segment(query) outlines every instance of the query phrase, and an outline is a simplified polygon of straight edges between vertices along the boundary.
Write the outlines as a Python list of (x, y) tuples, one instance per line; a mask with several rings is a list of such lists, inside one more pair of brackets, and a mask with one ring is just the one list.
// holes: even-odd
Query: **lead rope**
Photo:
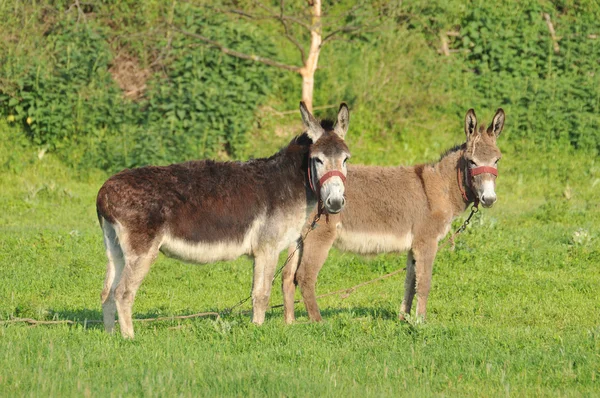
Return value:
[[(139, 322), (164, 321), (172, 321), (182, 319), (188, 319), (200, 317), (213, 316), (218, 320), (222, 315), (229, 314), (236, 308), (248, 301), (252, 297), (250, 295), (232, 306), (220, 312), (205, 312), (196, 314), (153, 318), (137, 319), (133, 320)], [(338, 290), (319, 295), (315, 298), (318, 299), (338, 294), (342, 294), (341, 299), (346, 298), (360, 288), (391, 277), (404, 271), (406, 268), (401, 268), (387, 274), (351, 287)], [(98, 323), (102, 323), (102, 320), (86, 320), (82, 321), (64, 320), (59, 320), (45, 321), (26, 318), (17, 318), (9, 320), (0, 320), (0, 324), (15, 323), (28, 323), (33, 326), (42, 325), (65, 324), (83, 324), (85, 328), (87, 324)], [(457, 235), (464, 231), (469, 224), (474, 214), (478, 212), (478, 208), (475, 203), (471, 209), (471, 213), (463, 223), (453, 234), (449, 239), (439, 246), (438, 250), (442, 248), (449, 243), (452, 245), (450, 250), (454, 250), (454, 240)], [(295, 249), (288, 257), (283, 265), (278, 269), (273, 278), (272, 283), (288, 263), (304, 241), (310, 232), (315, 229), (320, 218), (319, 213), (317, 213), (309, 229), (299, 242)], [(283, 307), (283, 304), (272, 306), (268, 308), (271, 309)], [(295, 300), (293, 304), (297, 304), (301, 300)]]
[[(466, 229), (470, 223), (472, 218), (478, 211), (479, 200), (476, 199), (472, 205), (470, 214), (460, 227), (443, 243), (437, 247), (439, 250), (450, 244), (450, 251), (454, 251), (455, 247), (455, 238)], [(323, 203), (319, 198), (318, 211), (309, 229), (298, 243), (295, 249), (288, 257), (282, 266), (278, 269), (274, 275), (272, 283), (275, 279), (282, 271), (300, 247), (310, 232), (315, 229), (320, 218), (323, 213)], [(358, 285), (348, 288), (323, 294), (315, 298), (325, 297), (340, 293), (345, 293), (344, 298), (359, 288), (370, 284), (380, 280), (388, 278), (406, 270), (402, 268), (382, 276), (369, 281), (363, 282)], [(230, 314), (236, 308), (248, 301), (252, 297), (250, 295), (233, 306), (221, 312), (223, 314)], [(468, 201), (466, 194), (462, 188), (460, 168), (459, 167), (458, 177), (459, 187), (464, 198)], [(282, 307), (284, 304), (269, 307), (269, 309)], [(326, 214), (327, 222), (329, 222), (328, 214)]]
[[(323, 298), (339, 294), (343, 300), (360, 288), (391, 277), (405, 271), (407, 268), (401, 268), (389, 273), (368, 281), (363, 282), (351, 287), (329, 292), (316, 296), (315, 299)], [(454, 238), (465, 230), (470, 223), (471, 219), (478, 211), (478, 203), (474, 203), (471, 209), (471, 212), (468, 217), (458, 229), (443, 243), (438, 247), (438, 251), (450, 243), (451, 245), (450, 250), (454, 252), (455, 245)], [(284, 304), (280, 304), (269, 307), (269, 309), (280, 308), (284, 306)], [(293, 304), (298, 304), (302, 300), (295, 300)]]
[[(137, 319), (132, 320), (141, 322), (160, 321), (172, 321), (178, 319), (186, 319), (209, 316), (215, 316), (215, 319), (220, 319), (221, 315), (231, 314), (233, 310), (244, 304), (253, 296), (251, 295), (241, 300), (234, 305), (220, 312), (206, 312), (190, 315)], [(351, 287), (330, 292), (317, 296), (316, 299), (322, 298), (343, 293), (342, 298), (346, 298), (355, 291), (360, 288), (385, 279), (405, 271), (405, 267), (379, 277), (359, 284)], [(309, 233), (317, 227), (323, 212), (323, 202), (319, 199), (317, 212), (309, 228), (299, 241), (293, 252), (289, 254), (285, 262), (276, 272), (273, 277), (272, 283), (281, 272), (301, 246), (306, 239)], [(0, 324), (25, 322), (33, 326), (44, 324), (46, 325), (57, 324), (76, 324), (81, 323), (85, 326), (89, 323), (102, 323), (102, 320), (86, 320), (82, 321), (62, 320), (44, 321), (27, 318), (16, 318), (9, 320), (0, 320)], [(455, 246), (455, 238), (466, 229), (472, 218), (478, 211), (479, 200), (472, 205), (470, 214), (460, 227), (441, 245), (437, 248), (439, 250), (450, 243), (451, 245), (450, 250), (454, 252)], [(283, 307), (283, 304), (272, 306), (268, 309)], [(295, 304), (299, 303), (299, 300), (294, 300)], [(326, 212), (327, 222), (329, 222), (328, 215)]]
[[(213, 316), (218, 321), (222, 316), (230, 314), (235, 309), (251, 299), (251, 294), (234, 305), (220, 312), (205, 312), (194, 314), (151, 318), (133, 319), (134, 322), (170, 321), (202, 317)], [(38, 320), (30, 318), (14, 318), (7, 320), (0, 320), (0, 325), (4, 324), (19, 323), (27, 323), (32, 326), (44, 325), (67, 324), (71, 325), (82, 324), (85, 328), (88, 324), (103, 323), (103, 320), (92, 320), (84, 319), (83, 321), (73, 320)], [(299, 241), (295, 249), (287, 258), (283, 265), (278, 269), (274, 275), (272, 283), (281, 272), (304, 242), (309, 233), (317, 227), (323, 209), (319, 209), (309, 228)], [(320, 200), (318, 206), (323, 206)]]

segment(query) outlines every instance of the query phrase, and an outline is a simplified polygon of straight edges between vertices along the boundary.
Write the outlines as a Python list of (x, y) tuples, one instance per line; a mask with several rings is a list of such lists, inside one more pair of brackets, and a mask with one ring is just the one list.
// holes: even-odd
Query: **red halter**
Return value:
[[(346, 177), (344, 174), (337, 170), (328, 171), (319, 179), (318, 183), (319, 187), (319, 191), (314, 187), (311, 173), (312, 165), (309, 161), (308, 175), (310, 188), (318, 197), (320, 194), (320, 190), (324, 183), (329, 179), (335, 176), (339, 176), (345, 186)], [(320, 196), (319, 199), (320, 201)]]
[(493, 174), (495, 176), (499, 175), (498, 174), (497, 169), (493, 167), (487, 166), (481, 166), (470, 169), (470, 173), (471, 177), (473, 177), (480, 174), (487, 173)]
[[(474, 176), (481, 174), (488, 173), (498, 177), (498, 172), (497, 168), (492, 167), (488, 166), (480, 166), (468, 169), (468, 173), (470, 177), (467, 180), (468, 187), (472, 189), (472, 180)], [(461, 167), (458, 167), (458, 171), (457, 176), (459, 188), (462, 196), (465, 202), (469, 202), (466, 192), (463, 186), (463, 182), (462, 173)], [(479, 199), (475, 197), (474, 204), (476, 208), (479, 203)]]
[[(320, 196), (320, 190), (325, 182), (332, 177), (337, 176), (341, 179), (343, 184), (345, 185), (346, 177), (344, 174), (337, 170), (328, 171), (318, 180), (319, 188), (318, 186), (319, 191), (314, 187), (312, 178), (312, 174), (311, 170), (312, 168), (312, 164), (311, 159), (309, 153), (309, 162), (308, 173), (309, 185), (312, 191), (314, 192), (318, 199), (317, 210), (317, 215), (313, 224), (316, 222), (325, 211), (324, 205)], [(327, 222), (329, 222), (329, 214), (326, 214)]]

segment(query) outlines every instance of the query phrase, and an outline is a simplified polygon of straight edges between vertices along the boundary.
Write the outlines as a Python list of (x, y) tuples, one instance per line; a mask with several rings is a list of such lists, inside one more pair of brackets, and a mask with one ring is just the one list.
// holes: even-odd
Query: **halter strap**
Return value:
[(319, 181), (319, 186), (322, 187), (325, 182), (329, 179), (336, 176), (339, 177), (342, 181), (345, 186), (346, 177), (343, 173), (337, 170), (331, 170), (333, 171), (329, 171), (323, 175)]
[(312, 174), (312, 164), (310, 155), (309, 151), (308, 164), (308, 175), (309, 185), (311, 189), (318, 199), (317, 210), (317, 215), (313, 224), (313, 229), (322, 214), (326, 214), (327, 224), (329, 221), (329, 215), (325, 212), (324, 205), (320, 196), (320, 190), (324, 183), (329, 179), (336, 176), (340, 178), (345, 186), (346, 176), (338, 170), (327, 171), (318, 181), (319, 187), (318, 186), (319, 192), (316, 188), (313, 183)]
[(463, 181), (462, 168), (458, 166), (457, 171), (457, 178), (458, 186), (464, 201), (468, 204), (470, 202), (466, 193), (466, 191), (463, 185)]
[(480, 174), (487, 173), (493, 174), (495, 176), (499, 175), (498, 174), (497, 169), (493, 167), (487, 166), (481, 166), (470, 169), (470, 174), (472, 177)]
[[(339, 177), (344, 185), (346, 181), (346, 176), (341, 172), (337, 170), (327, 171), (318, 181), (319, 186), (318, 189), (320, 190), (324, 183), (329, 179), (333, 177)], [(310, 153), (309, 156), (309, 162), (308, 173), (309, 185), (312, 191), (319, 197), (319, 193), (313, 183), (312, 174), (312, 164), (310, 161)]]
[[(472, 178), (477, 175), (487, 173), (498, 176), (498, 172), (497, 168), (492, 167), (488, 166), (479, 166), (468, 170), (469, 177), (467, 180), (467, 184), (472, 192)], [(463, 178), (462, 168), (458, 166), (457, 171), (457, 180), (460, 191), (463, 199), (466, 203), (470, 202), (463, 184), (464, 179)], [(474, 206), (478, 208), (479, 202), (479, 198), (476, 197), (474, 200)]]

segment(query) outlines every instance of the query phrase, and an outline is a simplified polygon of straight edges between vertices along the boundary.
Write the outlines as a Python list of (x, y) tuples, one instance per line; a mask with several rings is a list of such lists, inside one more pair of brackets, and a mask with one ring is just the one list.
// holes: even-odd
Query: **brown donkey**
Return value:
[(316, 279), (332, 245), (342, 250), (365, 254), (408, 251), (404, 298), (400, 311), (401, 320), (410, 312), (415, 292), (418, 298), (416, 313), (418, 319), (424, 319), (431, 282), (433, 262), (438, 248), (438, 242), (445, 237), (451, 226), (452, 220), (458, 216), (473, 202), (490, 208), (496, 200), (495, 183), (497, 172), (497, 163), (502, 155), (495, 142), (503, 128), (505, 115), (502, 109), (498, 109), (489, 128), (478, 128), (475, 114), (472, 109), (467, 112), (465, 120), (466, 143), (447, 151), (437, 163), (405, 167), (349, 166), (348, 177), (353, 181), (346, 191), (347, 204), (341, 215), (329, 216), (329, 223), (322, 222), (305, 240), (301, 251), (283, 270), (284, 313), (286, 322), (291, 323), (294, 319), (294, 300), (295, 284), (299, 284), (309, 318), (314, 321), (320, 321), (321, 317), (315, 295)]
[(202, 263), (234, 259), (244, 254), (254, 258), (252, 297), (254, 323), (263, 324), (279, 253), (298, 239), (307, 218), (320, 200), (326, 213), (335, 214), (342, 210), (344, 203), (346, 160), (350, 156), (344, 138), (348, 129), (349, 111), (345, 104), (341, 104), (335, 126), (329, 122), (319, 123), (301, 102), (300, 109), (306, 132), (292, 140), (290, 144), (272, 157), (241, 162), (194, 161), (162, 167), (145, 167), (122, 171), (105, 182), (97, 195), (97, 212), (102, 229), (108, 262), (104, 288), (101, 295), (105, 330), (113, 332), (117, 311), (122, 336), (133, 338), (132, 308), (136, 292), (160, 251), (186, 261)]

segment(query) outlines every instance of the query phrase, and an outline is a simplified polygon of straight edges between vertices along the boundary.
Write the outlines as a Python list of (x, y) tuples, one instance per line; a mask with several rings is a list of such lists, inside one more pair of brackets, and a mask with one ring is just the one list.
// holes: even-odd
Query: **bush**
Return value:
[[(535, 0), (521, 3), (504, 3), (502, 7), (485, 1), (469, 10), (461, 23), (460, 36), (453, 45), (465, 54), (466, 66), (472, 75), (463, 87), (478, 104), (488, 108), (500, 104), (510, 109), (511, 118), (510, 136), (517, 139), (531, 139), (545, 146), (562, 145), (571, 145), (575, 148), (596, 151), (600, 150), (600, 76), (597, 72), (600, 55), (600, 43), (596, 37), (600, 15), (600, 6), (594, 3), (584, 4), (566, 10), (561, 14), (547, 5), (543, 6)], [(543, 13), (549, 13), (556, 29), (560, 48), (559, 52), (555, 53), (552, 39), (544, 18)]]
[[(7, 52), (0, 56), (1, 69), (14, 72), (0, 86), (0, 110), (10, 120), (20, 124), (34, 145), (58, 152), (69, 164), (81, 167), (97, 167), (112, 170), (152, 163), (169, 163), (197, 157), (237, 156), (252, 122), (255, 108), (265, 97), (273, 73), (264, 66), (239, 60), (199, 45), (197, 40), (170, 32), (154, 41), (154, 48), (166, 49), (161, 62), (148, 81), (145, 96), (136, 101), (125, 98), (109, 72), (114, 52), (123, 49), (110, 47), (118, 35), (102, 18), (88, 18), (85, 22), (77, 21), (75, 13), (51, 22), (51, 27), (41, 34), (44, 48), (28, 53), (28, 62)], [(268, 54), (272, 52), (267, 41), (246, 23), (234, 23), (219, 15), (208, 15), (201, 10), (183, 4), (174, 15), (175, 21), (189, 31), (210, 36), (250, 53)], [(135, 14), (136, 10), (133, 4), (128, 11)]]
[[(230, 158), (266, 152), (290, 138), (287, 127), (298, 124), (297, 116), (282, 117), (265, 110), (256, 124), (256, 109), (268, 99), (270, 106), (283, 110), (296, 109), (300, 91), (300, 77), (267, 66), (227, 56), (169, 28), (170, 24), (218, 41), (235, 50), (275, 58), (289, 64), (297, 63), (297, 51), (275, 27), (217, 13), (209, 6), (193, 6), (188, 2), (111, 1), (82, 4), (87, 17), (83, 21), (71, 2), (45, 0), (40, 3), (0, 3), (0, 43), (0, 114), (18, 124), (34, 145), (58, 152), (65, 161), (79, 167), (97, 167), (112, 171), (124, 167), (171, 162), (200, 157)], [(543, 147), (567, 147), (590, 152), (600, 152), (600, 30), (600, 4), (594, 1), (499, 1), (417, 0), (409, 2), (377, 2), (363, 5), (359, 17), (372, 27), (352, 36), (352, 40), (328, 42), (322, 50), (315, 85), (315, 106), (333, 105), (327, 113), (334, 117), (338, 102), (347, 100), (352, 107), (355, 133), (348, 136), (366, 161), (377, 162), (396, 153), (371, 153), (368, 142), (382, 142), (415, 158), (422, 149), (433, 150), (455, 138), (466, 109), (474, 106), (482, 120), (501, 105), (508, 113), (504, 139), (533, 142)], [(114, 69), (123, 53), (131, 57), (145, 73), (143, 96), (127, 99), (115, 81)], [(353, 2), (336, 2), (324, 23), (335, 30), (334, 15), (344, 15)], [(556, 54), (543, 14), (548, 12), (556, 29), (560, 51)], [(253, 148), (248, 136), (277, 137), (265, 144), (265, 148)], [(441, 37), (449, 31), (450, 56), (440, 55)], [(309, 35), (295, 32), (304, 44)]]

